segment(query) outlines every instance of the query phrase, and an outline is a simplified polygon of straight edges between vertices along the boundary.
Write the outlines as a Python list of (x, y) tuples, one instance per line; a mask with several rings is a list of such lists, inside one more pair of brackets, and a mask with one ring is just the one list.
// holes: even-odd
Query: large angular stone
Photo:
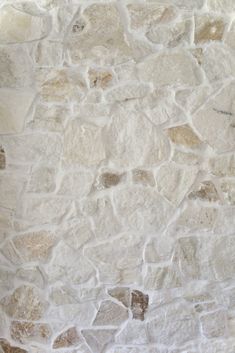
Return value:
[(235, 181), (231, 180), (222, 180), (220, 183), (220, 187), (225, 203), (234, 206), (235, 204)]
[(5, 339), (1, 338), (0, 340), (0, 344), (1, 350), (3, 353), (27, 353), (29, 352), (21, 348), (14, 346), (11, 345), (10, 342), (9, 342)]
[(84, 329), (83, 331), (82, 329), (82, 334), (84, 337), (88, 345), (94, 353), (102, 353), (107, 345), (112, 342), (116, 331), (112, 329), (98, 329), (94, 330), (90, 329)]
[(8, 5), (1, 7), (0, 16), (0, 44), (7, 44), (27, 42), (41, 39), (45, 37), (49, 32), (50, 21), (48, 16), (33, 16), (26, 12), (20, 11), (12, 6)]
[(20, 279), (19, 280), (33, 284), (39, 288), (43, 288), (45, 284), (45, 279), (43, 274), (41, 270), (38, 266), (34, 266), (30, 267), (26, 266), (28, 267), (25, 269), (23, 268), (19, 268), (16, 272), (16, 277)]
[(128, 233), (123, 233), (120, 237), (110, 241), (103, 244), (92, 247), (86, 248), (85, 254), (94, 264), (98, 268), (101, 280), (105, 283), (118, 283), (123, 284), (132, 282), (134, 283), (138, 282), (139, 278), (138, 272), (143, 261), (142, 256), (143, 238), (136, 235), (138, 234), (133, 235)]
[(115, 4), (102, 4), (96, 3), (87, 7), (81, 16), (75, 18), (72, 27), (72, 31), (67, 35), (66, 44), (73, 63), (78, 63), (83, 59), (90, 59), (94, 62), (110, 64), (111, 63), (120, 63), (127, 60), (131, 56), (131, 51), (124, 37), (123, 28), (118, 10)]
[(25, 285), (21, 285), (23, 286), (16, 288), (13, 294), (3, 298), (0, 302), (3, 310), (11, 317), (16, 319), (29, 320), (35, 321), (40, 319), (44, 314), (48, 304), (41, 296), (38, 291), (33, 287)]
[(52, 233), (44, 231), (37, 231), (39, 232), (30, 233), (19, 235), (13, 238), (12, 241), (7, 242), (5, 246), (3, 247), (2, 252), (12, 263), (18, 264), (32, 261), (36, 261), (45, 262), (48, 258), (50, 254), (52, 248), (55, 242), (55, 237)]
[(233, 278), (235, 269), (235, 238), (232, 236), (221, 236), (223, 237), (219, 237), (215, 240), (213, 242), (211, 246), (211, 253), (210, 253), (213, 272), (216, 279), (217, 280), (224, 280), (229, 278)]
[(138, 347), (139, 346), (143, 347), (143, 345), (148, 344), (149, 344), (149, 339), (145, 324), (144, 322), (137, 320), (130, 320), (120, 333), (117, 335), (116, 339), (116, 343), (121, 346), (126, 345), (124, 346), (129, 346), (133, 345)]
[(66, 244), (70, 246), (70, 247), (74, 249), (78, 249), (85, 245), (85, 244), (89, 242), (89, 240), (94, 239), (94, 234), (92, 230), (92, 226), (90, 221), (86, 218), (81, 218), (81, 219), (74, 221), (66, 223), (62, 226), (61, 224), (60, 229), (58, 232), (60, 236), (62, 236)]
[(20, 174), (20, 175), (15, 174), (14, 176), (11, 172), (6, 172), (8, 173), (1, 174), (0, 183), (0, 207), (9, 208), (7, 209), (15, 210), (17, 206), (17, 202), (18, 202), (22, 191), (25, 186), (25, 181), (24, 177)]
[(146, 245), (145, 248), (144, 257), (146, 262), (151, 263), (157, 263), (171, 260), (174, 241), (174, 239), (170, 237), (165, 234), (152, 238)]
[(45, 344), (49, 343), (49, 341), (52, 335), (52, 331), (49, 325), (45, 323), (24, 322), (20, 321), (12, 321), (10, 328), (10, 331), (12, 339), (23, 344), (26, 344), (32, 342), (36, 342), (40, 343)]
[(72, 327), (70, 328), (56, 337), (53, 343), (53, 348), (56, 349), (69, 347), (78, 345), (78, 344), (81, 340), (80, 336), (79, 336), (77, 331), (75, 327)]
[(194, 61), (189, 54), (182, 50), (178, 50), (178, 51), (170, 53), (159, 54), (155, 54), (150, 56), (138, 65), (139, 75), (142, 81), (152, 82), (159, 86), (172, 85), (176, 86), (180, 85), (191, 86), (195, 86), (199, 85), (202, 79), (200, 70)]
[(182, 345), (186, 343), (191, 340), (196, 339), (199, 333), (199, 326), (196, 318), (191, 308), (188, 306), (180, 302), (177, 302), (172, 305), (165, 306), (159, 309), (157, 314), (155, 318), (151, 322), (147, 323), (147, 330), (150, 342), (155, 343), (167, 345)]
[(225, 24), (222, 18), (218, 18), (208, 15), (202, 15), (204, 16), (199, 16), (195, 18), (195, 42), (196, 44), (201, 43), (217, 40), (218, 41), (222, 40), (223, 35), (225, 27)]
[(36, 104), (33, 119), (29, 121), (27, 126), (33, 130), (37, 130), (53, 132), (62, 132), (64, 129), (65, 122), (67, 117), (71, 114), (69, 108), (61, 106), (62, 105), (53, 105), (49, 106), (41, 104)]
[(161, 166), (156, 175), (156, 180), (158, 189), (161, 194), (162, 195), (171, 202), (176, 205), (180, 204), (191, 187), (196, 178), (198, 170), (194, 167), (184, 168), (172, 162), (167, 163)]
[(192, 129), (188, 124), (178, 126), (167, 129), (167, 134), (173, 143), (174, 143), (185, 146), (185, 147), (194, 148), (199, 146), (202, 142)]
[(193, 123), (196, 129), (200, 134), (203, 138), (206, 141), (216, 150), (219, 152), (225, 152), (231, 150), (235, 148), (235, 127), (234, 129), (235, 120), (234, 116), (235, 112), (235, 106), (233, 102), (235, 93), (235, 84), (230, 84), (224, 88), (221, 92), (207, 102), (204, 107), (197, 112), (193, 117)]
[(41, 193), (46, 192), (44, 193), (52, 192), (55, 190), (56, 186), (55, 180), (56, 172), (55, 168), (49, 167), (47, 166), (41, 165), (34, 168), (33, 168), (29, 183), (27, 189), (30, 192)]
[(111, 125), (106, 128), (104, 133), (105, 145), (107, 153), (110, 157), (116, 167), (124, 168), (128, 166), (132, 166), (136, 167), (141, 165), (150, 166), (154, 166), (167, 159), (169, 152), (169, 143), (166, 137), (149, 122), (143, 115), (138, 112), (128, 111), (121, 109), (113, 115)]
[(118, 190), (114, 192), (114, 202), (116, 206), (117, 212), (119, 216), (123, 221), (124, 224), (129, 228), (140, 231), (160, 231), (165, 225), (169, 219), (172, 213), (172, 209), (168, 202), (161, 197), (156, 191), (149, 188), (145, 188), (135, 186), (131, 187), (127, 187)]
[(19, 133), (23, 131), (27, 114), (33, 102), (35, 95), (32, 90), (28, 90), (22, 89), (21, 91), (5, 89), (0, 89), (0, 134)]
[(11, 46), (7, 47), (5, 46), (1, 46), (0, 51), (0, 65), (1, 69), (0, 76), (0, 88), (16, 88), (29, 87), (33, 82), (33, 74), (32, 63), (27, 52), (23, 46)]
[(129, 307), (130, 305), (130, 289), (127, 287), (116, 287), (108, 290), (108, 294), (116, 299), (121, 302), (124, 306)]
[(96, 165), (104, 159), (105, 159), (105, 150), (104, 145), (102, 139), (102, 130), (101, 128), (91, 124), (84, 124), (75, 120), (70, 122), (66, 129), (65, 134), (65, 138), (64, 159), (65, 163), (70, 164), (74, 164), (72, 163), (88, 166)]
[(119, 305), (109, 300), (107, 300), (102, 302), (100, 306), (94, 321), (93, 324), (95, 326), (118, 326), (128, 319), (128, 313), (126, 309)]
[(145, 278), (144, 281), (145, 288), (149, 290), (154, 290), (167, 289), (180, 287), (182, 286), (182, 282), (180, 277), (176, 270), (171, 266), (155, 266), (149, 265), (147, 269), (147, 273)]
[(106, 97), (107, 101), (111, 103), (118, 101), (124, 101), (128, 100), (141, 98), (147, 95), (150, 91), (150, 86), (146, 84), (133, 81), (135, 82), (123, 84), (117, 87), (115, 87), (111, 89), (107, 92)]

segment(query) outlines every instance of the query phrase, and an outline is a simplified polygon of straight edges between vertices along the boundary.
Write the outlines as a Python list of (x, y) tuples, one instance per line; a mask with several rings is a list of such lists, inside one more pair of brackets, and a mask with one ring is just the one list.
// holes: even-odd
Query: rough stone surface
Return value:
[(0, 7), (0, 291), (0, 353), (183, 353), (235, 353), (235, 317), (235, 84), (235, 4), (233, 0), (2, 0)]

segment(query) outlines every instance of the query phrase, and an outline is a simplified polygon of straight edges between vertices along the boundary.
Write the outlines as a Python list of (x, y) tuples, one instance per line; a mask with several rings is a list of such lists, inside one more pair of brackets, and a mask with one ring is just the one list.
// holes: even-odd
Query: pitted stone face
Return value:
[(235, 62), (235, 0), (2, 0), (0, 7), (0, 353), (235, 353), (235, 320)]

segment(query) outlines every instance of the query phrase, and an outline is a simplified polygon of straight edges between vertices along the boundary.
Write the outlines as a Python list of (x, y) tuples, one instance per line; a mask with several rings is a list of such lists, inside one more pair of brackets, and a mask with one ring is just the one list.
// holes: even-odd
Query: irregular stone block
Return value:
[(17, 288), (13, 293), (13, 294), (3, 298), (0, 302), (3, 310), (11, 317), (16, 319), (29, 320), (35, 321), (41, 319), (45, 312), (47, 308), (48, 304), (41, 296), (38, 291), (33, 287), (25, 285), (21, 285), (23, 286)]
[(116, 339), (116, 343), (122, 346), (124, 345), (127, 346), (134, 345), (138, 347), (139, 345), (141, 346), (149, 344), (149, 340), (148, 333), (146, 330), (146, 326), (145, 326), (144, 322), (137, 320), (132, 320), (127, 322), (127, 324), (123, 329), (117, 336)]
[(70, 122), (66, 129), (65, 134), (65, 138), (64, 157), (65, 163), (71, 164), (75, 163), (87, 166), (95, 165), (102, 161), (106, 156), (105, 150), (102, 138), (102, 130), (101, 128), (91, 124), (83, 124), (80, 122), (75, 120)]
[(43, 274), (39, 267), (35, 266), (33, 267), (28, 267), (25, 269), (21, 268), (16, 271), (16, 277), (25, 282), (31, 283), (40, 288), (43, 288), (45, 283), (45, 279)]
[(201, 72), (193, 59), (183, 50), (179, 50), (176, 52), (160, 54), (155, 54), (142, 61), (138, 66), (139, 75), (141, 80), (151, 82), (156, 85), (161, 86), (172, 85), (177, 86), (181, 85), (190, 86), (196, 86), (200, 84), (202, 80)]
[(226, 203), (230, 205), (235, 205), (235, 181), (231, 180), (224, 180), (220, 182), (220, 186), (223, 197)]
[(128, 312), (126, 309), (119, 305), (109, 300), (108, 300), (101, 302), (99, 309), (93, 323), (94, 326), (118, 326), (128, 319)]
[(234, 117), (235, 111), (235, 107), (233, 103), (235, 92), (235, 84), (230, 84), (214, 97), (209, 100), (204, 106), (204, 107), (194, 114), (193, 119), (193, 123), (196, 129), (200, 134), (204, 140), (208, 142), (212, 148), (219, 152), (224, 152), (232, 150), (235, 146), (235, 130), (233, 126), (235, 122)]
[(197, 188), (188, 194), (189, 199), (199, 199), (203, 201), (212, 202), (220, 201), (219, 200), (219, 196), (216, 188), (212, 181), (208, 180), (208, 181), (201, 182)]
[(0, 183), (0, 207), (9, 208), (7, 209), (15, 210), (17, 206), (17, 202), (19, 201), (20, 195), (25, 185), (25, 178), (21, 175), (12, 175), (12, 173), (8, 172), (7, 173), (1, 174)]
[(98, 329), (94, 330), (90, 329), (84, 329), (83, 331), (82, 329), (82, 334), (84, 337), (88, 345), (94, 353), (102, 353), (104, 348), (110, 343), (112, 342), (116, 331), (111, 329)]
[(28, 90), (22, 89), (21, 91), (2, 89), (0, 89), (0, 134), (19, 133), (23, 131), (25, 124), (25, 120), (28, 112), (33, 102), (35, 95), (32, 90)]
[(230, 13), (234, 11), (235, 11), (235, 5), (233, 1), (234, 0), (222, 0), (224, 1), (218, 0), (208, 0), (207, 5), (208, 6), (210, 10), (221, 12)]
[(150, 86), (146, 84), (138, 82), (131, 82), (133, 83), (128, 83), (120, 85), (109, 90), (106, 94), (106, 100), (111, 103), (120, 101), (124, 101), (141, 98), (147, 95), (150, 91)]
[(154, 266), (149, 265), (148, 267), (146, 276), (144, 280), (144, 285), (146, 289), (151, 290), (167, 289), (180, 287), (182, 286), (182, 282), (180, 277), (176, 270), (171, 266)]
[(15, 346), (13, 346), (5, 339), (1, 338), (0, 341), (0, 345), (3, 353), (27, 353), (29, 352), (25, 350)]
[(76, 199), (86, 197), (90, 191), (94, 177), (93, 177), (92, 173), (85, 171), (74, 172), (72, 171), (66, 171), (62, 174), (61, 179), (61, 181), (57, 192), (59, 195), (63, 195), (72, 197), (72, 198), (76, 197)]
[(131, 293), (131, 310), (133, 315), (133, 319), (136, 319), (142, 321), (144, 320), (144, 317), (146, 310), (147, 312), (149, 300), (149, 296), (146, 294), (142, 293), (142, 292), (137, 290), (133, 290)]
[(50, 27), (50, 16), (33, 16), (26, 12), (20, 11), (12, 6), (7, 5), (2, 7), (1, 6), (0, 17), (0, 44), (7, 44), (29, 42), (41, 39), (48, 35)]
[(235, 238), (232, 236), (222, 236), (213, 241), (211, 248), (211, 261), (214, 274), (216, 280), (224, 280), (229, 278), (233, 278), (235, 269)]
[(75, 327), (72, 327), (70, 328), (56, 337), (53, 344), (53, 348), (55, 349), (69, 347), (78, 345), (80, 343), (81, 339)]
[(196, 44), (216, 40), (221, 42), (225, 28), (225, 24), (222, 18), (217, 18), (213, 16), (209, 15), (204, 15), (202, 16), (196, 16), (195, 21), (195, 38), (194, 40)]
[(155, 186), (155, 181), (154, 176), (152, 172), (152, 171), (137, 169), (136, 169), (132, 171), (132, 177), (133, 183), (137, 184), (141, 184), (144, 186), (151, 186), (151, 187)]
[(174, 143), (185, 146), (191, 148), (195, 148), (200, 146), (202, 142), (196, 134), (188, 124), (178, 126), (167, 129), (167, 134), (173, 143)]
[(11, 336), (14, 340), (19, 342), (23, 344), (26, 344), (32, 342), (36, 342), (40, 343), (45, 344), (49, 343), (49, 340), (52, 335), (52, 331), (49, 325), (45, 323), (21, 322), (23, 321), (12, 321), (10, 329)]
[(49, 167), (42, 165), (35, 168), (33, 168), (29, 183), (27, 188), (28, 192), (43, 193), (47, 193), (52, 192), (55, 190), (56, 186), (55, 179), (56, 176), (56, 172), (55, 168)]
[(117, 172), (117, 173), (110, 171), (110, 172), (108, 171), (101, 174), (97, 177), (93, 186), (95, 189), (100, 190), (110, 188), (115, 186), (119, 184), (121, 181), (123, 177), (123, 175)]
[(129, 307), (130, 305), (130, 289), (127, 287), (117, 287), (108, 290), (108, 294), (116, 299), (121, 302), (124, 306)]
[(131, 51), (124, 37), (123, 28), (119, 12), (115, 4), (100, 4), (96, 3), (87, 7), (81, 16), (75, 18), (72, 26), (72, 30), (68, 35), (66, 39), (66, 44), (73, 63), (78, 63), (84, 59), (91, 59), (95, 62), (108, 64), (113, 63), (117, 64), (127, 60), (131, 55)]
[(91, 88), (95, 87), (105, 89), (109, 87), (112, 84), (113, 76), (111, 71), (98, 70), (91, 68), (88, 72), (89, 82), (90, 80), (90, 86)]
[(200, 323), (201, 321), (203, 335), (208, 338), (220, 337), (225, 335), (226, 331), (227, 321), (227, 316), (225, 311), (221, 310), (215, 312), (209, 313), (200, 317)]

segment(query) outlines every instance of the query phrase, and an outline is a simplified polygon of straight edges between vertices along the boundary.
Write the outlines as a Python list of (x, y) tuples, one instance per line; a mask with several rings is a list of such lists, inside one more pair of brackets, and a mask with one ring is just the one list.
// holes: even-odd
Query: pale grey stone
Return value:
[(200, 317), (200, 321), (201, 321), (203, 335), (208, 338), (220, 337), (225, 335), (226, 331), (227, 323), (227, 316), (225, 311), (223, 310), (219, 310), (221, 311), (217, 311), (210, 313), (209, 313)]
[(85, 171), (80, 170), (80, 171), (73, 172), (75, 171), (65, 171), (62, 175), (60, 184), (58, 188), (58, 194), (61, 195), (70, 196), (70, 197), (78, 199), (87, 196), (91, 188), (94, 177), (93, 177), (92, 173)]
[(94, 321), (93, 324), (95, 326), (110, 326), (108, 325), (114, 326), (118, 326), (128, 319), (128, 313), (126, 309), (119, 305), (109, 300), (108, 300), (101, 302), (101, 304), (98, 311)]
[(104, 348), (110, 343), (112, 342), (116, 331), (112, 329), (108, 330), (109, 329), (98, 329), (94, 330), (90, 329), (84, 329), (83, 331), (82, 329), (82, 334), (84, 337), (87, 343), (94, 353), (102, 353)]
[(56, 172), (55, 168), (49, 167), (42, 165), (32, 169), (32, 173), (28, 184), (27, 189), (28, 192), (43, 193), (47, 193), (52, 192), (55, 190), (56, 186), (56, 181), (55, 183), (56, 176)]

